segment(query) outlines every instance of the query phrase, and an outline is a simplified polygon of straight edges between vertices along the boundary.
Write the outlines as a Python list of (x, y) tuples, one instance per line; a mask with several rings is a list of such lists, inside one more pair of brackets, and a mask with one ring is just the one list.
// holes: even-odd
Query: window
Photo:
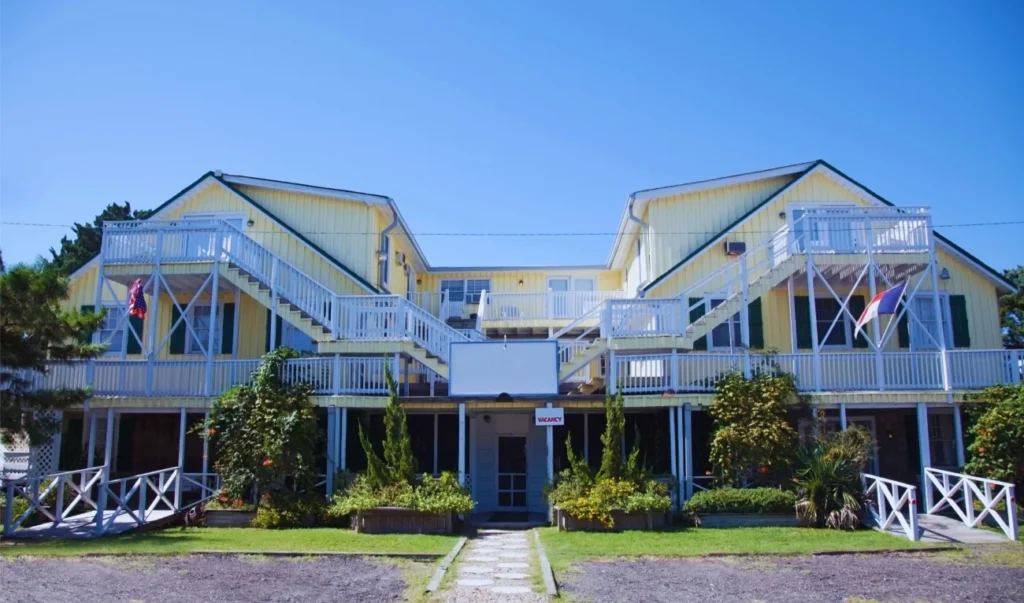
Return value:
[(452, 302), (464, 302), (468, 304), (479, 304), (482, 291), (486, 290), (491, 291), (491, 283), (490, 279), (446, 279), (441, 281), (441, 292), (448, 292), (448, 299)]
[(383, 249), (381, 249), (380, 253), (383, 260), (378, 259), (379, 265), (379, 276), (381, 284), (385, 284), (389, 283), (389, 266), (391, 261), (390, 250), (390, 238), (385, 235), (383, 242)]
[(115, 353), (120, 354), (123, 348), (123, 333), (125, 326), (122, 322), (125, 311), (124, 307), (111, 305), (103, 307), (106, 311), (103, 321), (94, 334), (93, 339), (93, 343), (100, 344), (109, 344), (104, 353), (111, 354)]
[[(188, 337), (187, 354), (205, 354), (209, 336), (211, 323), (210, 319), (211, 309), (210, 305), (196, 305), (191, 310), (191, 316), (192, 330), (187, 330)], [(214, 334), (214, 343), (213, 348), (216, 354), (221, 350), (221, 340), (223, 329), (223, 306), (219, 306), (217, 313), (217, 327)], [(192, 329), (195, 333), (193, 336)]]
[(956, 467), (955, 440), (953, 425), (953, 418), (951, 414), (928, 414), (930, 448), (932, 465), (940, 467)]
[[(935, 315), (933, 296), (926, 294), (915, 296), (911, 301), (911, 308), (917, 320), (907, 316), (910, 325), (911, 343), (913, 348), (921, 349), (923, 348), (934, 349), (938, 347), (938, 326)], [(941, 294), (939, 300), (946, 347), (953, 348), (953, 338), (949, 307), (949, 295)]]
[[(713, 329), (710, 338), (710, 349), (731, 349), (742, 346), (741, 326), (739, 312), (727, 319)], [(711, 299), (706, 302), (706, 310), (707, 312), (724, 302), (724, 299)]]
[[(849, 347), (851, 342), (849, 318), (843, 310), (840, 302), (833, 298), (815, 298), (815, 304), (816, 322), (819, 345), (826, 347)], [(834, 328), (831, 328), (833, 321), (838, 317), (840, 317)]]

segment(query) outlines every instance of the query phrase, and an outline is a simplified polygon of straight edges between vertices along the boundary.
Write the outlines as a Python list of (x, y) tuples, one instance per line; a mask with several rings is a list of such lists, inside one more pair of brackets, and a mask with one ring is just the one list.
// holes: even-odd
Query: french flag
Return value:
[(863, 312), (856, 322), (854, 337), (857, 337), (861, 329), (871, 320), (885, 314), (894, 315), (904, 294), (907, 282), (903, 282), (890, 289), (879, 293), (868, 303)]

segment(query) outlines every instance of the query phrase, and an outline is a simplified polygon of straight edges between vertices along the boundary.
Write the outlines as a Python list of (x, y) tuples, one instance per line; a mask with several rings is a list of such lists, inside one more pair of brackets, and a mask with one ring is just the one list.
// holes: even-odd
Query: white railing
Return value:
[(444, 362), (448, 361), (450, 346), (451, 342), (463, 342), (471, 340), (467, 336), (454, 329), (440, 319), (430, 314), (415, 304), (405, 303), (399, 305), (399, 310), (402, 314), (402, 319), (398, 322), (401, 330), (401, 338), (410, 339), (439, 358)]
[(182, 493), (197, 493), (200, 497), (186, 505), (182, 505), (183, 509), (202, 503), (218, 495), (221, 488), (221, 480), (219, 474), (211, 472), (200, 473), (183, 473), (181, 479), (181, 489)]
[(601, 323), (601, 337), (626, 337), (672, 335), (682, 335), (688, 322), (684, 315), (685, 305), (681, 299), (669, 298), (667, 299), (613, 299), (606, 302), (606, 311)]
[[(594, 342), (582, 338), (578, 339), (558, 340), (558, 353), (560, 366), (570, 363), (578, 358), (587, 354)], [(579, 369), (566, 377), (563, 381), (569, 383), (588, 383), (593, 376), (589, 361)]]
[(173, 514), (181, 510), (181, 488), (179, 482), (180, 475), (178, 466), (118, 479), (107, 482), (105, 496), (102, 492), (99, 505), (102, 509), (101, 519), (96, 527), (96, 534), (103, 534), (112, 528), (119, 517), (128, 516), (139, 526), (153, 519), (155, 513)]
[[(928, 515), (947, 509), (951, 510), (970, 528), (978, 527), (986, 518), (991, 518), (1010, 540), (1016, 541), (1018, 537), (1017, 509), (1014, 484), (993, 480), (927, 467), (925, 471), (926, 478), (925, 505)], [(933, 488), (941, 497), (934, 503)], [(975, 509), (975, 502), (981, 507), (979, 511)]]
[(557, 292), (550, 290), (539, 292), (520, 292), (508, 293), (488, 292), (486, 300), (482, 299), (478, 313), (481, 321), (526, 322), (540, 320), (560, 320), (573, 321), (587, 314), (596, 307), (611, 299), (623, 299), (627, 297), (625, 291), (577, 291)]
[(928, 207), (830, 207), (812, 206), (795, 209), (806, 212), (794, 223), (794, 241), (798, 251), (810, 250), (815, 253), (850, 254), (866, 254), (869, 249), (876, 253), (903, 253), (928, 252), (931, 244), (930, 212)]
[(861, 475), (862, 482), (869, 511), (876, 528), (882, 531), (888, 531), (897, 521), (909, 540), (916, 541), (920, 539), (918, 520), (916, 486), (865, 473)]
[[(103, 466), (38, 476), (30, 476), (4, 481), (6, 501), (3, 520), (4, 535), (9, 536), (35, 514), (49, 522), (54, 527), (58, 526), (69, 518), (97, 509), (97, 503), (92, 499), (90, 494), (93, 488), (103, 480)], [(19, 499), (27, 501), (29, 507), (18, 516), (14, 515), (15, 501)], [(68, 494), (75, 496), (69, 503), (66, 499)]]
[(973, 389), (982, 388), (996, 383), (1017, 384), (1022, 381), (1024, 354), (1021, 350), (949, 350), (949, 359), (950, 380), (952, 388)]

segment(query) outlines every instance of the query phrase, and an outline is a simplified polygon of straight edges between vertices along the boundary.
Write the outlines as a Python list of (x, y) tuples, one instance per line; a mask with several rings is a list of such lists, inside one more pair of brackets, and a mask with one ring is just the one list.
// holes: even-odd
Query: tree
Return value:
[(50, 247), (53, 267), (62, 275), (69, 275), (78, 269), (99, 253), (101, 247), (103, 222), (110, 221), (144, 220), (153, 214), (153, 210), (132, 210), (129, 201), (121, 205), (114, 203), (109, 205), (89, 224), (75, 223), (72, 229), (74, 233), (74, 241), (65, 236), (61, 238), (59, 251)]
[(251, 383), (233, 388), (216, 399), (211, 408), (209, 418), (200, 427), (200, 435), (215, 443), (218, 455), (216, 469), (221, 478), (225, 494), (235, 499), (244, 499), (253, 489), (263, 492), (312, 489), (318, 473), (316, 462), (321, 441), (314, 405), (311, 400), (312, 388), (308, 383), (285, 384), (280, 378), (281, 367), (286, 360), (299, 354), (288, 348), (280, 348), (267, 354), (255, 372)]
[(406, 413), (397, 396), (397, 387), (390, 370), (390, 366), (385, 362), (385, 377), (389, 392), (389, 400), (385, 409), (384, 422), (385, 437), (383, 445), (383, 460), (378, 456), (365, 432), (362, 424), (359, 425), (359, 438), (367, 459), (366, 483), (373, 489), (398, 484), (409, 484), (414, 481), (416, 470), (416, 463), (411, 446), (411, 441), (408, 430)]
[(731, 373), (718, 382), (712, 403), (709, 409), (716, 427), (711, 446), (710, 459), (722, 484), (738, 487), (759, 483), (778, 483), (787, 478), (796, 453), (798, 437), (796, 432), (787, 419), (791, 404), (801, 401), (792, 375), (776, 372), (763, 372), (749, 379), (738, 373)]
[(606, 428), (601, 437), (603, 448), (601, 463), (598, 473), (598, 479), (618, 478), (622, 477), (623, 470), (621, 449), (625, 426), (623, 395), (620, 388), (614, 398), (607, 392), (605, 400)]
[(1003, 336), (1003, 347), (1010, 349), (1024, 349), (1024, 265), (1019, 265), (1017, 268), (1004, 270), (1004, 277), (1017, 287), (1017, 291), (1002, 296), (999, 300), (1000, 317)]
[(44, 411), (58, 411), (84, 402), (90, 393), (83, 389), (44, 390), (33, 387), (31, 377), (35, 374), (47, 374), (47, 361), (65, 361), (94, 358), (102, 351), (102, 346), (85, 343), (102, 320), (102, 314), (84, 314), (62, 307), (68, 293), (67, 278), (42, 262), (35, 266), (17, 265), (7, 272), (0, 257), (0, 365), (0, 435), (7, 444), (20, 437), (27, 436), (32, 444), (47, 443), (60, 425)]
[(1018, 493), (1024, 491), (1024, 384), (1012, 386), (999, 385), (988, 388), (975, 396), (976, 404), (965, 405), (970, 419), (970, 426), (968, 430), (970, 459), (963, 470), (968, 474), (1014, 483)]

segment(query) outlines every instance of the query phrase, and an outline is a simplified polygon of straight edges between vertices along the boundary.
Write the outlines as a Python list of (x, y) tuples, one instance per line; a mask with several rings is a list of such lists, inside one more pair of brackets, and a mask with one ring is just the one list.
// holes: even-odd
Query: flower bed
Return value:
[(597, 519), (581, 518), (575, 517), (565, 510), (557, 506), (554, 508), (557, 530), (562, 531), (609, 531), (632, 530), (647, 530), (662, 529), (668, 525), (668, 513), (661, 511), (641, 511), (627, 512), (621, 509), (611, 509), (612, 524), (610, 526)]
[(225, 528), (229, 528), (250, 527), (251, 523), (256, 517), (256, 511), (251, 510), (221, 509), (206, 509), (206, 527)]
[(352, 528), (358, 533), (379, 534), (398, 533), (451, 534), (454, 530), (454, 514), (450, 512), (441, 512), (435, 513), (399, 507), (378, 507), (376, 508), (356, 511), (351, 517)]
[(777, 488), (764, 487), (747, 489), (723, 488), (698, 492), (683, 506), (684, 514), (692, 516), (698, 526), (710, 528), (769, 526), (786, 527), (805, 525), (796, 518), (794, 510), (795, 496), (792, 492), (784, 491)]

